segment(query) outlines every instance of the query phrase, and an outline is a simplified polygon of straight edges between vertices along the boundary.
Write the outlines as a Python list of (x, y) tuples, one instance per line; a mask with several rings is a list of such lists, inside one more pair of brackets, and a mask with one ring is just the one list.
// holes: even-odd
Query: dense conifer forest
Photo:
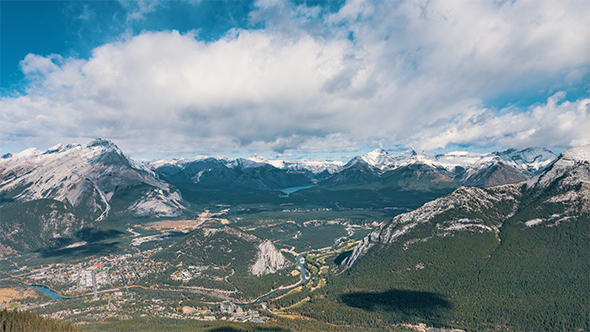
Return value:
[(2, 332), (81, 332), (81, 330), (70, 323), (48, 318), (44, 318), (34, 313), (26, 311), (9, 310), (5, 309), (0, 312), (0, 319), (2, 330)]

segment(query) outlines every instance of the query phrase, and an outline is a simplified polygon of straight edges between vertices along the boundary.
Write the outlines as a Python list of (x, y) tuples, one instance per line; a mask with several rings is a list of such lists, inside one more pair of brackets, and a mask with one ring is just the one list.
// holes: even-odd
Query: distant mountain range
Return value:
[(555, 154), (545, 148), (529, 148), (517, 151), (513, 149), (500, 152), (487, 153), (455, 152), (443, 154), (419, 154), (412, 150), (399, 154), (391, 154), (383, 150), (376, 150), (362, 156), (355, 157), (345, 164), (331, 161), (294, 161), (268, 160), (256, 155), (248, 159), (207, 158), (191, 160), (160, 160), (149, 162), (148, 166), (174, 183), (191, 183), (209, 187), (224, 186), (254, 190), (268, 190), (315, 184), (322, 186), (359, 185), (378, 182), (387, 186), (393, 185), (403, 189), (413, 190), (421, 185), (425, 188), (431, 185), (456, 187), (462, 185), (483, 187), (518, 182), (529, 178), (540, 171), (556, 158)]
[(309, 185), (313, 184), (313, 178), (304, 172), (290, 170), (277, 168), (269, 163), (262, 163), (246, 159), (229, 160), (225, 159), (208, 158), (204, 159), (180, 163), (172, 162), (168, 163), (156, 162), (149, 165), (165, 179), (176, 184), (189, 183), (201, 186), (208, 187), (240, 188), (250, 190), (268, 190), (291, 187)]
[(116, 145), (107, 140), (98, 139), (86, 145), (59, 145), (44, 151), (33, 148), (17, 153), (4, 155), (0, 160), (0, 197), (3, 205), (46, 199), (59, 201), (76, 216), (99, 220), (111, 215), (126, 215), (136, 217), (153, 217), (176, 216), (183, 214), (187, 206), (180, 189), (189, 185), (199, 188), (235, 188), (250, 191), (274, 190), (292, 187), (311, 186), (333, 190), (342, 187), (348, 189), (358, 187), (403, 191), (451, 190), (459, 186), (473, 186), (484, 187), (517, 182), (528, 179), (544, 169), (556, 156), (547, 149), (535, 148), (488, 153), (454, 152), (443, 154), (419, 154), (412, 150), (399, 154), (391, 154), (383, 150), (376, 150), (362, 156), (357, 156), (346, 163), (327, 161), (292, 161), (268, 160), (256, 155), (247, 159), (209, 158), (169, 160), (160, 160), (142, 163), (124, 155)]

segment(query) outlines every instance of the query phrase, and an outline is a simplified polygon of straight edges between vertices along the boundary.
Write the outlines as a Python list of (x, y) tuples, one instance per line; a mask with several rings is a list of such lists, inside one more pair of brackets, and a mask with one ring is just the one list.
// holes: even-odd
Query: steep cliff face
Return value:
[[(393, 220), (386, 222), (363, 239), (355, 248), (353, 252), (343, 263), (350, 267), (377, 244), (393, 243), (404, 237), (404, 248), (424, 242), (434, 237), (452, 236), (456, 232), (490, 232), (497, 233), (504, 222), (517, 214), (530, 219), (522, 221), (525, 227), (542, 225), (555, 226), (563, 222), (588, 214), (590, 210), (590, 145), (567, 150), (540, 174), (526, 181), (517, 183), (487, 188), (461, 187), (450, 194), (425, 204), (416, 210), (396, 216)], [(413, 238), (410, 234), (417, 234)]]
[(145, 192), (141, 198), (130, 205), (127, 210), (130, 214), (136, 217), (151, 217), (177, 216), (182, 214), (184, 207), (181, 203), (183, 201), (179, 191), (170, 192), (168, 189), (156, 188), (155, 189)]
[(253, 275), (260, 276), (260, 275), (276, 273), (279, 270), (287, 267), (293, 264), (284, 258), (281, 252), (277, 250), (270, 240), (266, 240), (258, 245), (258, 251), (255, 263), (251, 266), (250, 271)]

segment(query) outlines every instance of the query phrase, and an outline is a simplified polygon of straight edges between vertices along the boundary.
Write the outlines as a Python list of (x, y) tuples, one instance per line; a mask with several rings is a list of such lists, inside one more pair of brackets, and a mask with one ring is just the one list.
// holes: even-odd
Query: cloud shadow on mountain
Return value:
[(85, 241), (90, 243), (102, 241), (109, 239), (115, 238), (119, 236), (124, 234), (124, 232), (112, 229), (108, 230), (103, 230), (89, 227), (87, 228), (83, 228), (78, 231), (74, 234), (74, 237), (82, 241)]
[(78, 247), (70, 248), (63, 248), (59, 249), (53, 248), (47, 248), (41, 249), (37, 251), (43, 258), (58, 257), (62, 256), (65, 257), (86, 257), (99, 254), (102, 255), (107, 255), (115, 252), (121, 250), (121, 247), (119, 246), (120, 242), (115, 241), (113, 242), (99, 242), (89, 243)]
[(334, 259), (334, 263), (338, 265), (341, 265), (343, 261), (352, 255), (353, 251), (354, 250), (350, 250), (341, 253)]
[(343, 294), (340, 296), (343, 302), (349, 306), (362, 309), (368, 311), (385, 311), (411, 315), (424, 316), (428, 317), (439, 314), (441, 311), (452, 308), (452, 303), (447, 300), (443, 295), (437, 293), (429, 292), (392, 289), (384, 292), (359, 292)]

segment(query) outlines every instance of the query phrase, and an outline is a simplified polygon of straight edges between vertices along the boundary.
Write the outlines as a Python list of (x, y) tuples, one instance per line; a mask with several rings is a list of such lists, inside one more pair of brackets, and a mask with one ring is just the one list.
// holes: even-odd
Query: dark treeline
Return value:
[(70, 323), (48, 318), (44, 318), (34, 313), (26, 311), (16, 311), (18, 310), (10, 311), (6, 309), (0, 311), (0, 319), (2, 330), (2, 332), (77, 332), (82, 330), (75, 327)]

